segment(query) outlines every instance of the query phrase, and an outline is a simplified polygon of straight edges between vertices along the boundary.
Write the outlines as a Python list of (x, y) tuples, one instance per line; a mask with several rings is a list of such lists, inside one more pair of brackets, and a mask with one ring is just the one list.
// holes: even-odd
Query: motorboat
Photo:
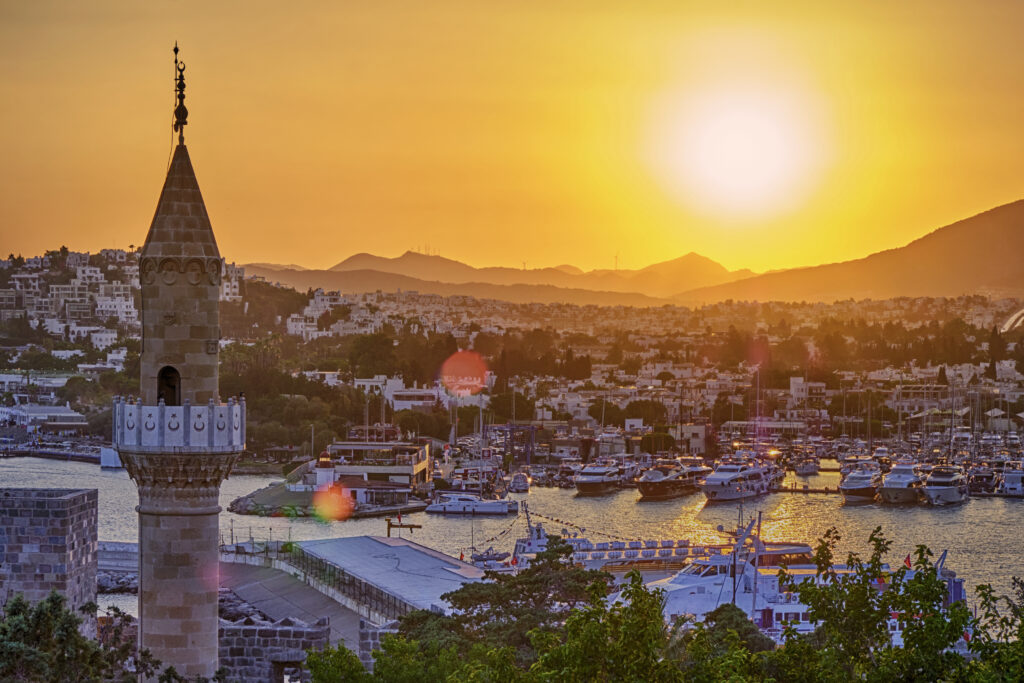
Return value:
[(705, 478), (704, 482), (700, 487), (709, 501), (723, 501), (744, 499), (769, 493), (771, 482), (762, 465), (754, 460), (730, 460), (723, 460), (715, 470)]
[(654, 466), (643, 473), (637, 482), (641, 500), (663, 500), (688, 494), (696, 491), (698, 478), (697, 473), (684, 466), (677, 459), (659, 459)]
[(529, 491), (530, 487), (530, 479), (526, 473), (522, 472), (516, 472), (512, 477), (508, 486), (508, 491), (515, 493), (525, 493)]
[(809, 476), (817, 474), (820, 470), (820, 463), (817, 457), (813, 456), (805, 456), (794, 461), (793, 466), (794, 473), (798, 476)]
[(618, 489), (621, 481), (621, 475), (619, 467), (611, 462), (597, 461), (587, 465), (577, 473), (574, 479), (575, 487), (579, 495), (601, 495)]
[(684, 468), (695, 477), (695, 482), (699, 485), (709, 474), (713, 472), (712, 468), (707, 466), (704, 460), (699, 456), (680, 456), (678, 460)]
[(517, 502), (513, 500), (497, 499), (484, 499), (477, 495), (466, 493), (446, 493), (438, 496), (437, 500), (426, 507), (425, 511), (429, 513), (479, 515), (502, 515), (517, 512), (518, 508)]
[(877, 463), (872, 461), (860, 463), (843, 478), (839, 486), (839, 490), (843, 495), (845, 500), (858, 500), (862, 501), (874, 499), (882, 482), (882, 474)]
[(882, 502), (892, 504), (905, 504), (918, 502), (921, 496), (921, 488), (923, 481), (916, 463), (911, 461), (898, 461), (893, 466), (889, 473), (884, 477), (878, 491), (879, 496)]
[[(969, 494), (989, 494), (995, 492), (1000, 482), (999, 472), (987, 463), (979, 463), (969, 468), (967, 473), (968, 487)], [(1000, 470), (1005, 469), (1000, 463)]]
[(967, 480), (961, 468), (954, 465), (936, 465), (925, 480), (922, 490), (927, 502), (932, 505), (943, 505), (960, 503), (968, 499), (968, 489)]
[(1024, 463), (1017, 461), (1006, 462), (996, 491), (1003, 496), (1014, 497), (1024, 497)]

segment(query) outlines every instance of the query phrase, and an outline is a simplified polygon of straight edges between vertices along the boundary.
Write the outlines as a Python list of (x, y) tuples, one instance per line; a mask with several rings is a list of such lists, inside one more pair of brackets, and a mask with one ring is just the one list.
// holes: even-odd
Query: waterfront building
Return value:
[(124, 466), (139, 489), (139, 646), (187, 678), (212, 677), (218, 668), (219, 489), (244, 447), (245, 400), (218, 402), (219, 313), (222, 263), (209, 219), (184, 140), (187, 111), (184, 104), (184, 64), (178, 64), (176, 47), (177, 99), (174, 128), (179, 134), (157, 209), (139, 257), (143, 338), (141, 356), (141, 400), (115, 399), (113, 414), (114, 442)]
[[(369, 481), (385, 481), (403, 484), (411, 488), (427, 484), (430, 471), (430, 444), (389, 438), (358, 440), (359, 433), (354, 433), (351, 440), (335, 442), (326, 448), (332, 461), (335, 478), (352, 476), (361, 477)], [(363, 434), (368, 435), (371, 431), (365, 430)]]

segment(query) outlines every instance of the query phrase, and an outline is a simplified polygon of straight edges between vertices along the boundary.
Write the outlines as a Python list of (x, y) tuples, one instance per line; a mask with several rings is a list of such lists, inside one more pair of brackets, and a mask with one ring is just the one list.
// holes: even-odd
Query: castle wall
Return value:
[(98, 546), (98, 492), (94, 489), (0, 489), (0, 606), (18, 592), (31, 601), (41, 601), (53, 590), (65, 595), (70, 608), (74, 610), (96, 599), (97, 554)]
[[(304, 663), (307, 650), (324, 650), (329, 644), (330, 625), (325, 617), (311, 625), (297, 619), (286, 618), (276, 622), (261, 621), (253, 618), (247, 618), (237, 622), (220, 621), (219, 639), (221, 667), (225, 670), (227, 681), (262, 682), (280, 680), (278, 676), (286, 666)], [(309, 675), (304, 670), (302, 680), (309, 681)]]

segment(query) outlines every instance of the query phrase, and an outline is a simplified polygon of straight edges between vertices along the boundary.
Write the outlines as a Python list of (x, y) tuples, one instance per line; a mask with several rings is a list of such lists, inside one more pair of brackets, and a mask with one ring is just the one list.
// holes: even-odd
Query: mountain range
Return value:
[(727, 300), (825, 301), (903, 296), (953, 296), (978, 293), (996, 296), (1024, 296), (1024, 210), (1024, 200), (1007, 204), (936, 230), (900, 248), (885, 250), (857, 260), (756, 274), (748, 270), (731, 271), (696, 252), (636, 270), (583, 270), (571, 265), (534, 269), (476, 267), (441, 256), (407, 252), (393, 259), (360, 252), (325, 270), (304, 269), (297, 265), (246, 264), (247, 272), (303, 290), (314, 286), (347, 292), (411, 290), (442, 295), (463, 295), (520, 302), (650, 306), (677, 303), (692, 305)]

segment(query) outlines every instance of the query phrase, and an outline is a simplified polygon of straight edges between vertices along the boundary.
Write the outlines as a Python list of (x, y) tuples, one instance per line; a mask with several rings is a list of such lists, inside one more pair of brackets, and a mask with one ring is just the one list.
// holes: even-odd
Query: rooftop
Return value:
[(298, 544), (306, 553), (318, 557), (420, 609), (440, 608), (448, 611), (441, 595), (457, 589), (467, 582), (482, 581), (484, 572), (475, 566), (406, 539), (369, 536), (354, 537), (307, 541)]

